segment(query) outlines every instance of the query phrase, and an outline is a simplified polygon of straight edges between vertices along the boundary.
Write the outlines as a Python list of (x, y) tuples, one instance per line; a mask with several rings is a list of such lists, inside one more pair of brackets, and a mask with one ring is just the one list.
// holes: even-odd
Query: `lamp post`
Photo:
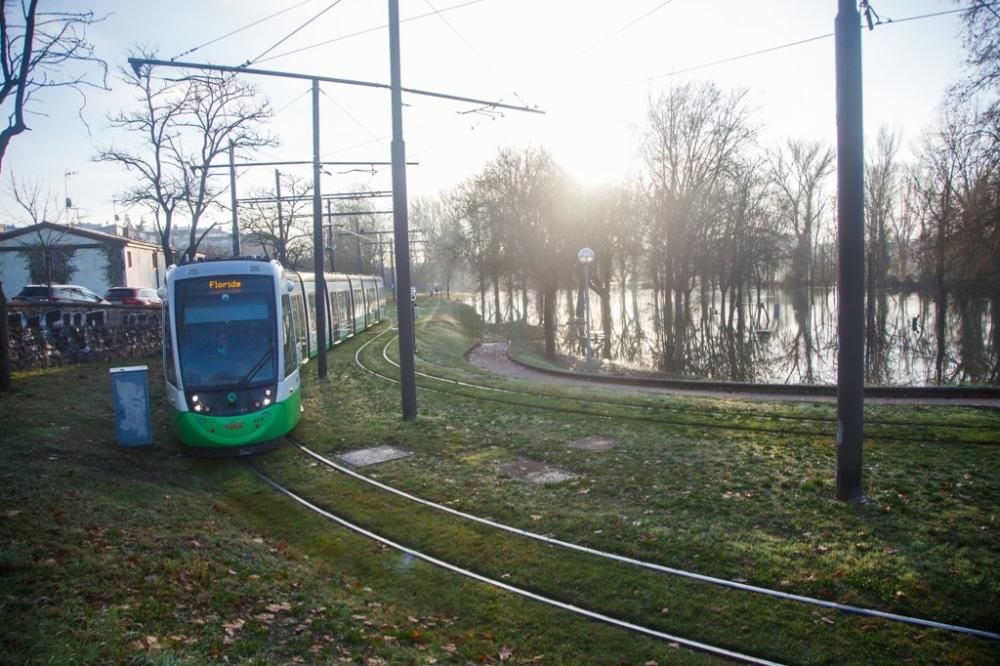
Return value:
[(594, 260), (595, 255), (593, 250), (588, 247), (584, 247), (578, 253), (578, 261), (584, 265), (585, 273), (584, 298), (585, 302), (585, 325), (586, 347), (586, 366), (587, 370), (592, 370), (591, 326), (590, 301), (589, 290), (590, 286), (589, 271), (589, 266)]
[(68, 194), (68, 177), (77, 175), (76, 170), (64, 170), (64, 207), (67, 224), (71, 222), (71, 214), (72, 202)]

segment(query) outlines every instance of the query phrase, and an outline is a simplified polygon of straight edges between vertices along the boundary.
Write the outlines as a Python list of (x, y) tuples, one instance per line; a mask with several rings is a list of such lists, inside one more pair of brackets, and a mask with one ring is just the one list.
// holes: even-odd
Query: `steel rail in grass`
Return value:
[[(487, 526), (548, 544), (642, 568), (702, 582), (794, 602), (821, 607), (840, 612), (974, 636), (991, 640), (1000, 640), (1000, 633), (846, 604), (800, 595), (670, 567), (564, 541), (511, 526), (454, 509), (411, 494), (373, 479), (340, 465), (309, 449), (291, 437), (286, 437), (309, 456), (342, 473), (396, 495), (428, 507)], [(362, 345), (355, 353), (355, 360), (358, 366), (373, 375), (393, 382), (397, 381), (366, 366), (359, 360), (361, 352), (380, 337), (394, 330), (389, 327)], [(465, 383), (465, 386), (501, 391), (507, 390)]]
[(654, 638), (679, 644), (697, 651), (741, 662), (763, 666), (780, 666), (780, 662), (776, 662), (671, 634), (599, 613), (490, 578), (405, 546), (350, 522), (316, 505), (281, 485), (249, 463), (245, 463), (248, 469), (275, 490), (312, 511), (335, 523), (354, 532), (411, 556), (448, 571), (535, 601), (594, 620)]

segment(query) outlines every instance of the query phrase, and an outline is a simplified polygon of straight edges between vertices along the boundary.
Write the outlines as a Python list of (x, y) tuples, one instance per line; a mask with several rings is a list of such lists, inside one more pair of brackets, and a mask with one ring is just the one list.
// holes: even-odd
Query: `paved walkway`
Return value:
[[(611, 391), (625, 391), (656, 395), (675, 395), (753, 400), (804, 402), (837, 402), (834, 396), (769, 394), (754, 392), (700, 390), (695, 389), (640, 386), (626, 386), (615, 384), (603, 384), (598, 381), (590, 381), (555, 375), (530, 369), (511, 361), (508, 355), (508, 344), (504, 342), (484, 342), (471, 351), (467, 359), (475, 367), (507, 377), (526, 381)], [(933, 406), (973, 406), (1000, 409), (1000, 400), (977, 398), (866, 398), (865, 402), (871, 404), (907, 404)]]

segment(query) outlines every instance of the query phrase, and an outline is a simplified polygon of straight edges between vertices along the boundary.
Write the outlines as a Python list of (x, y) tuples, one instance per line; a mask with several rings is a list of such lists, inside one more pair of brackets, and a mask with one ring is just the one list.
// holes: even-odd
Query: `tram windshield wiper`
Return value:
[(273, 354), (273, 348), (269, 347), (263, 354), (237, 386), (235, 390), (237, 393), (243, 390), (252, 378), (261, 370), (265, 363)]

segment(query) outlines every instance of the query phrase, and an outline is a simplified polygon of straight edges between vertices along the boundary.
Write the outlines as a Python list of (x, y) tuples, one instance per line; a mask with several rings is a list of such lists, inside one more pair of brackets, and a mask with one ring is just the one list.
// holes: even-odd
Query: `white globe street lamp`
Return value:
[(586, 365), (587, 370), (591, 370), (593, 363), (592, 358), (591, 335), (590, 291), (589, 265), (594, 261), (595, 255), (594, 251), (587, 246), (578, 251), (578, 261), (583, 264), (585, 269), (585, 289), (584, 293), (585, 301), (585, 305)]

